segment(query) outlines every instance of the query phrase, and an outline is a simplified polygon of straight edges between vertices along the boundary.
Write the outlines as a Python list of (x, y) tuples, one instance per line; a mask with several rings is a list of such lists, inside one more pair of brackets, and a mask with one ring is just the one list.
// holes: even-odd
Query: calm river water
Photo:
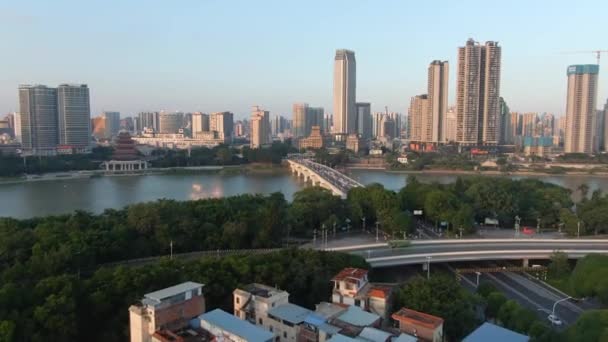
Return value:
[[(290, 201), (294, 193), (306, 185), (302, 180), (285, 171), (281, 173), (265, 174), (252, 173), (248, 174), (222, 174), (214, 172), (180, 175), (158, 175), (111, 177), (103, 177), (87, 179), (70, 179), (9, 184), (0, 184), (0, 216), (10, 216), (18, 218), (24, 218), (54, 214), (68, 213), (77, 209), (98, 213), (107, 208), (120, 208), (133, 203), (151, 201), (162, 198), (185, 200), (236, 195), (244, 193), (261, 193), (265, 194), (280, 191)], [(378, 182), (390, 189), (398, 190), (405, 185), (407, 174), (370, 170), (351, 170), (349, 175), (364, 184)], [(587, 183), (592, 191), (598, 188), (608, 192), (608, 178), (589, 175), (583, 176), (540, 176), (536, 178), (576, 190), (580, 184)], [(425, 182), (449, 183), (454, 181), (458, 175), (442, 174), (417, 174), (418, 179)], [(517, 175), (511, 178), (522, 178)]]

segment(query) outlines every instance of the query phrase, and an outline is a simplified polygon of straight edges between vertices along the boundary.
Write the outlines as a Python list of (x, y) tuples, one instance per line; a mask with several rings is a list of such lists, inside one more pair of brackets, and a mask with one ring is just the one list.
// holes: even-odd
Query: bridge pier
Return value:
[(525, 267), (529, 267), (529, 260), (530, 259), (526, 258), (524, 260), (523, 258), (522, 266)]

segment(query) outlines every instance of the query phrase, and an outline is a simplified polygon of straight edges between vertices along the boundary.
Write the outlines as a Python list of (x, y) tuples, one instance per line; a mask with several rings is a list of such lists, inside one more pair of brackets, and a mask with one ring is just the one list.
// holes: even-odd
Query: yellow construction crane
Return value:
[(597, 63), (599, 66), (600, 62), (600, 57), (602, 53), (608, 53), (608, 50), (589, 50), (585, 51), (571, 51), (566, 53), (569, 54), (575, 54), (592, 53), (596, 55)]

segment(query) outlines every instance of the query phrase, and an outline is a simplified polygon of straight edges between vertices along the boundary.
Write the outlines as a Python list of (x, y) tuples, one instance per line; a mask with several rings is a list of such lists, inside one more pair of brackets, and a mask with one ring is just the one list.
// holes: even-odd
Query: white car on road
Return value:
[(552, 314), (547, 317), (547, 318), (551, 323), (552, 325), (561, 326), (563, 324), (562, 320), (558, 317)]

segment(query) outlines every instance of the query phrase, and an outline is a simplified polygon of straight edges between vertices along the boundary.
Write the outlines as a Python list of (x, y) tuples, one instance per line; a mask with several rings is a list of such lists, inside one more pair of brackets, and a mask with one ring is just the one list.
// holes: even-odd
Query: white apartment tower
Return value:
[(448, 94), (448, 85), (449, 65), (447, 61), (441, 61), (435, 60), (429, 65), (428, 72), (428, 117), (426, 120), (426, 134), (427, 142), (439, 143), (447, 140), (443, 136), (446, 123), (445, 114), (447, 110)]
[(352, 133), (356, 133), (356, 64), (354, 52), (349, 50), (341, 49), (336, 51), (334, 66), (334, 101), (333, 124), (333, 134), (346, 135)]
[(269, 111), (262, 110), (257, 106), (255, 106), (252, 111), (250, 123), (251, 131), (250, 148), (259, 148), (266, 144), (270, 143), (270, 116)]
[(595, 126), (594, 118), (596, 114), (597, 89), (598, 83), (599, 65), (570, 65), (567, 70), (568, 81), (565, 136), (564, 149), (565, 153), (591, 153), (595, 152), (594, 139)]
[(457, 95), (457, 141), (463, 145), (495, 145), (499, 143), (500, 137), (500, 84), (501, 50), (497, 42), (488, 41), (483, 46), (469, 39), (464, 47), (458, 48)]
[(59, 145), (67, 145), (80, 150), (89, 150), (91, 132), (90, 125), (90, 116), (91, 118), (90, 108), (89, 89), (87, 85), (83, 84), (60, 84), (57, 89), (57, 104), (59, 140)]

